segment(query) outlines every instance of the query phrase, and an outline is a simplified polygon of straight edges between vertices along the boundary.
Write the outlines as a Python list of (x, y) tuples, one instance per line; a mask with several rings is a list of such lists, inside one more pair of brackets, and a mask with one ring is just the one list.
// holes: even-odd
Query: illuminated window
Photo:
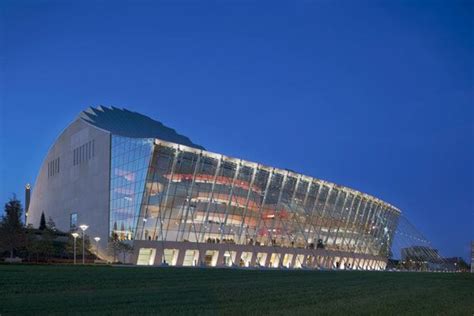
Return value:
[(232, 266), (234, 264), (235, 260), (236, 252), (234, 251), (226, 251), (224, 254), (224, 264), (227, 266)]
[(183, 264), (183, 266), (196, 266), (198, 265), (199, 255), (199, 251), (197, 250), (186, 250), (184, 259)]
[(287, 268), (290, 268), (290, 266), (292, 262), (293, 258), (293, 254), (285, 254), (283, 260), (283, 266)]
[(281, 254), (277, 253), (273, 253), (270, 258), (270, 267), (277, 268), (279, 267), (280, 263)]
[(258, 266), (265, 267), (265, 265), (267, 257), (267, 253), (258, 253), (256, 259), (256, 263)]
[(206, 266), (216, 266), (217, 261), (218, 257), (218, 251), (211, 250), (207, 250), (205, 254), (205, 262)]
[(242, 267), (249, 267), (252, 257), (252, 252), (242, 252), (241, 257), (239, 264)]
[(164, 262), (171, 266), (175, 266), (176, 264), (179, 252), (179, 250), (177, 249), (164, 249)]
[(294, 268), (302, 268), (304, 261), (304, 255), (297, 255), (295, 259)]
[(155, 256), (156, 252), (156, 250), (152, 248), (140, 248), (137, 261), (137, 265), (153, 265), (154, 263)]

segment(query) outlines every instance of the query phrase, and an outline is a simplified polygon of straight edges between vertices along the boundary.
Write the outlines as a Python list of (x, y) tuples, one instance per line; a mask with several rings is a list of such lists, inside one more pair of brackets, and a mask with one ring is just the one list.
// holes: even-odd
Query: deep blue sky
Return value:
[(446, 255), (468, 257), (470, 239), (474, 239), (474, 134), (473, 129), (474, 81), (474, 1), (288, 1), (284, 3), (241, 1), (206, 2), (198, 1), (138, 1), (139, 5), (115, 1), (37, 1), (5, 0), (1, 2), (0, 54), (1, 154), (0, 201), (6, 201), (14, 191), (23, 199), (23, 184), (34, 181), (43, 157), (59, 133), (87, 106), (102, 104), (128, 108), (159, 120), (212, 151), (293, 170), (355, 188), (381, 198), (399, 207), (416, 226)]

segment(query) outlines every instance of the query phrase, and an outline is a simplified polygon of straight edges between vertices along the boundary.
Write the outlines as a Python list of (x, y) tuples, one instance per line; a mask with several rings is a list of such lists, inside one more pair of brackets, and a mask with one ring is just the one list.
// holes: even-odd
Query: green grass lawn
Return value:
[(326, 314), (400, 314), (431, 314), (474, 315), (474, 274), (405, 273), (341, 271), (337, 272), (215, 269), (123, 267), (95, 266), (68, 266), (0, 265), (0, 315), (49, 314), (157, 314), (164, 315), (187, 314), (233, 314), (246, 315), (250, 314), (285, 315), (305, 314), (309, 315)]

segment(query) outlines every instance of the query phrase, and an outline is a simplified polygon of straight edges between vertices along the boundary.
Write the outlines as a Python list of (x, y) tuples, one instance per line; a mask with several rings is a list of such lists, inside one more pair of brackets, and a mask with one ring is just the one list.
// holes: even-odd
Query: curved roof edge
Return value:
[(91, 107), (83, 111), (79, 114), (79, 118), (85, 122), (93, 126), (111, 133), (111, 134), (121, 136), (133, 138), (156, 138), (198, 149), (205, 150), (204, 147), (194, 143), (187, 137), (178, 133), (173, 129), (166, 126), (160, 122), (152, 119), (149, 117), (139, 113), (130, 111), (126, 109), (114, 107), (99, 106), (95, 108)]

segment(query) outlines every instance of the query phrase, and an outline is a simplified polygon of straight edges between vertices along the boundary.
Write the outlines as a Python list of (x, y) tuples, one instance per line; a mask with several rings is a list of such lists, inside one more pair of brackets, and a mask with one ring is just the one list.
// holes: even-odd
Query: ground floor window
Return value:
[(233, 265), (235, 261), (236, 253), (235, 251), (226, 251), (224, 254), (224, 264), (229, 267)]
[(297, 255), (295, 259), (294, 268), (302, 268), (302, 267), (304, 260), (304, 255)]
[(239, 264), (239, 266), (244, 267), (249, 267), (252, 257), (252, 252), (242, 252)]
[(256, 265), (264, 267), (266, 262), (267, 257), (267, 253), (258, 253), (256, 259)]
[(280, 263), (281, 254), (277, 253), (273, 253), (270, 258), (270, 267), (277, 268), (279, 267)]
[(352, 258), (347, 258), (345, 262), (345, 269), (349, 270), (353, 268), (354, 259)]
[(175, 266), (176, 264), (179, 252), (179, 250), (177, 249), (164, 249), (164, 259), (163, 263), (165, 263), (171, 266)]
[(293, 258), (293, 254), (285, 254), (283, 258), (283, 266), (287, 268), (290, 268), (290, 266), (292, 262)]
[(183, 264), (183, 266), (196, 266), (198, 265), (199, 255), (199, 251), (197, 250), (186, 250), (184, 259)]
[(153, 265), (154, 263), (156, 252), (157, 251), (153, 248), (141, 248), (140, 247), (137, 261), (137, 265)]
[(206, 251), (204, 260), (206, 266), (212, 266), (212, 267), (216, 266), (217, 261), (219, 252), (214, 250), (210, 250)]

